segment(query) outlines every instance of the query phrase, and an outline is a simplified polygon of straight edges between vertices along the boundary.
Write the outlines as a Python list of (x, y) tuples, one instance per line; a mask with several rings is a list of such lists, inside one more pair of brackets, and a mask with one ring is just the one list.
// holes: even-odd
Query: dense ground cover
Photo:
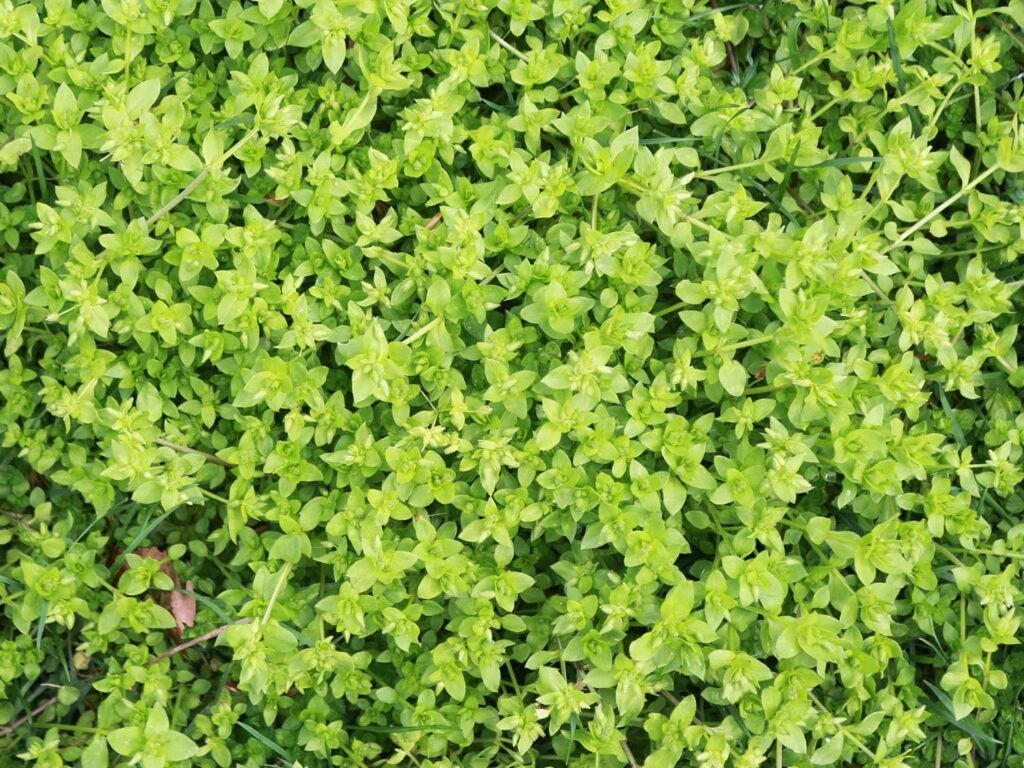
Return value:
[(1024, 547), (1019, 336), (1024, 145), (1024, 3), (667, 0), (422, 2), (411, 0), (0, 0), (0, 766), (290, 766), (842, 766), (1024, 766), (1024, 653), (1018, 644)]

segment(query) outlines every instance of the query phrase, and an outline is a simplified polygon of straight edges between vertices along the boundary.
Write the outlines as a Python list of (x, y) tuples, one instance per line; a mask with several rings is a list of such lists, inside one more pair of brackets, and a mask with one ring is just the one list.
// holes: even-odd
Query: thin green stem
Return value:
[(120, 595), (121, 591), (116, 587), (105, 580), (99, 577), (100, 584), (114, 595)]
[(668, 314), (681, 310), (687, 306), (687, 302), (678, 302), (670, 306), (655, 313), (654, 312), (654, 317), (661, 317)]
[(254, 128), (249, 132), (211, 165), (206, 165), (187, 186), (166, 204), (146, 220), (147, 229), (157, 221), (171, 211), (195, 190), (209, 174), (212, 169), (218, 169), (226, 160), (230, 158), (257, 134), (258, 129)]
[(832, 49), (830, 48), (823, 51), (802, 64), (792, 71), (791, 75), (795, 76), (818, 63), (832, 53)]
[[(874, 762), (876, 757), (867, 746), (865, 743), (847, 729), (840, 723), (834, 723), (841, 734), (856, 746), (868, 757)], [(833, 717), (815, 695), (809, 692), (809, 696), (822, 714)]]
[(878, 284), (870, 277), (866, 271), (862, 269), (860, 272), (862, 278), (872, 289), (883, 302), (890, 305), (894, 303), (882, 290)]
[(742, 163), (727, 166), (723, 166), (705, 171), (701, 171), (694, 174), (694, 178), (705, 179), (721, 174), (758, 167), (766, 164), (771, 161), (765, 158), (759, 158), (759, 159)]
[(408, 345), (430, 332), (436, 326), (443, 321), (443, 317), (435, 317), (434, 319), (427, 323), (408, 337), (402, 341), (402, 343)]
[(204, 488), (200, 486), (197, 486), (202, 494), (209, 498), (224, 504), (230, 504), (229, 500)]
[(493, 40), (512, 54), (524, 61), (528, 61), (528, 57), (524, 54), (515, 48), (498, 35), (493, 30), (489, 30), (489, 34), (492, 40)]
[(393, 256), (394, 255), (382, 250), (374, 253), (374, 257), (378, 258), (386, 264), (394, 268), (398, 268), (410, 271), (412, 268), (410, 264), (401, 261)]
[(812, 123), (819, 117), (841, 101), (839, 97), (837, 97), (832, 99), (813, 113), (812, 114), (809, 119)]
[(147, 227), (151, 227), (155, 222), (171, 211), (194, 191), (205, 179), (209, 174), (210, 170), (208, 166), (203, 168), (191, 182), (164, 206), (147, 219), (146, 223)]
[(153, 441), (158, 445), (183, 453), (188, 453), (201, 456), (205, 458), (209, 461), (227, 468), (235, 467), (234, 465), (213, 454), (186, 446), (162, 438), (158, 438)]
[[(946, 258), (964, 255), (977, 255), (1002, 250), (1007, 250), (1009, 246), (1005, 244), (1000, 244), (980, 248), (962, 249), (947, 251), (943, 251), (935, 255), (933, 258)], [(1013, 282), (1008, 285), (1014, 285)]]
[(106, 735), (109, 731), (93, 727), (56, 723), (30, 723), (27, 727), (43, 729), (55, 729), (61, 731)]
[(963, 61), (961, 56), (947, 47), (941, 44), (931, 40), (929, 40), (924, 43), (929, 47), (930, 47), (938, 51), (953, 60), (962, 63)]
[(709, 234), (724, 234), (722, 231), (689, 214), (683, 214), (683, 217), (691, 226), (695, 226)]
[(955, 84), (947, 92), (938, 108), (932, 116), (929, 122), (929, 128), (934, 129), (937, 125), (940, 117), (950, 102), (950, 100), (963, 84), (963, 78), (960, 74), (956, 79)]
[(839, 570), (820, 548), (817, 544), (807, 539), (812, 549), (835, 576), (839, 582), (843, 585), (852, 596), (856, 597), (856, 591), (848, 583)]
[(966, 624), (966, 594), (961, 592), (960, 599), (960, 634), (961, 648), (966, 644), (967, 635)]
[(509, 675), (509, 679), (516, 694), (517, 698), (522, 698), (522, 693), (517, 681), (513, 667), (510, 660), (506, 659), (505, 665)]
[(937, 551), (946, 556), (951, 562), (960, 567), (964, 567), (964, 563), (945, 547), (937, 543), (935, 545)]
[(698, 353), (693, 356), (695, 359), (710, 356), (710, 355), (733, 351), (770, 342), (774, 340), (774, 335), (765, 335), (736, 342), (722, 346), (712, 350), (708, 350)]
[(956, 203), (971, 191), (999, 170), (999, 165), (993, 165), (978, 175), (958, 192), (949, 198), (942, 204), (938, 206), (905, 231), (901, 236), (882, 251), (883, 255), (888, 253), (901, 245), (923, 228), (944, 211)]
[(278, 599), (286, 581), (291, 572), (292, 567), (292, 563), (286, 563), (283, 568), (268, 602), (264, 615), (259, 623), (258, 628), (266, 625), (269, 621), (274, 607)]
[(1020, 49), (1024, 50), (1024, 39), (1018, 36), (1012, 28), (1000, 17), (995, 17), (997, 23), (1002, 30)]
[(621, 747), (627, 759), (630, 768), (640, 768), (640, 765), (637, 761), (630, 748), (626, 739), (622, 739), (621, 743)]
[(745, 389), (743, 393), (747, 396), (759, 394), (766, 394), (774, 392), (784, 388), (785, 385), (779, 385), (769, 384), (763, 386)]
[(123, 55), (124, 61), (124, 65), (123, 69), (125, 89), (126, 93), (130, 88), (130, 67), (131, 59), (130, 55), (131, 37), (131, 30), (127, 28), (125, 32), (124, 51)]
[(974, 555), (1001, 557), (1012, 559), (1024, 560), (1024, 553), (1010, 552), (1003, 552), (987, 549), (975, 549), (971, 548), (955, 547), (959, 551)]
[(992, 356), (1007, 373), (1011, 374), (1015, 372), (1015, 368), (1007, 361), (1000, 355)]

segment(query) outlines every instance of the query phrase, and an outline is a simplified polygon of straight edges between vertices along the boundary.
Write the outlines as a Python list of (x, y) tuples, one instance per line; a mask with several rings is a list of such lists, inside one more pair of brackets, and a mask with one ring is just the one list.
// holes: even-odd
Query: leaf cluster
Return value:
[(825, 766), (1020, 768), (1024, 527), (1024, 425), (1020, 331), (1024, 207), (1024, 3), (1019, 0), (740, 0), (552, 0), (0, 0), (0, 765), (98, 768), (119, 765), (574, 768)]

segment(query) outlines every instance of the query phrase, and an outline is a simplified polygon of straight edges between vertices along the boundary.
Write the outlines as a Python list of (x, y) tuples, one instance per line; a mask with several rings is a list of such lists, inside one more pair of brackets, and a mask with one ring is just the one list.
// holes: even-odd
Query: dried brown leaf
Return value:
[[(194, 626), (197, 608), (196, 599), (191, 595), (176, 589), (169, 593), (167, 608), (177, 623), (175, 630), (176, 634), (180, 637), (184, 628)], [(188, 581), (185, 586), (188, 591), (192, 592), (192, 582)]]

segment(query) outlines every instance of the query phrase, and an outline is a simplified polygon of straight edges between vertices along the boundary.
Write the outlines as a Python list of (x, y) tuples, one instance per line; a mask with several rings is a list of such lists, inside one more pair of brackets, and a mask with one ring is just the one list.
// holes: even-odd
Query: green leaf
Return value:
[(153, 628), (166, 629), (174, 628), (177, 624), (174, 618), (167, 610), (160, 606), (154, 605), (150, 605), (148, 608), (149, 617)]
[(741, 396), (744, 392), (748, 375), (746, 371), (738, 361), (734, 360), (726, 360), (721, 366), (718, 373), (719, 381), (726, 392), (735, 397)]
[(198, 745), (184, 734), (174, 731), (167, 732), (167, 749), (166, 754), (168, 761), (174, 762), (188, 760), (197, 755), (199, 751)]
[(297, 25), (291, 32), (288, 38), (288, 45), (304, 48), (311, 47), (320, 41), (322, 33), (312, 20), (307, 20)]
[(1017, 690), (1024, 525), (1024, 414), (1021, 78), (1024, 3), (618, 2), (499, 0), (487, 4), (246, 0), (17, 0), (0, 14), (0, 572), (0, 723), (20, 724), (0, 750), (0, 765), (367, 764), (594, 765), (928, 763), (960, 757), (990, 768), (1020, 753)]
[(142, 752), (145, 741), (145, 735), (143, 729), (136, 726), (115, 729), (107, 735), (106, 740), (110, 747), (120, 755), (134, 757)]
[(345, 60), (347, 51), (345, 38), (341, 35), (331, 34), (322, 42), (322, 53), (324, 60), (326, 66), (330, 72), (335, 73), (339, 71)]
[(237, 725), (241, 728), (251, 737), (255, 739), (273, 752), (291, 763), (294, 759), (283, 748), (270, 739), (264, 734), (253, 728), (246, 723), (241, 721), (237, 721)]
[(844, 735), (839, 733), (827, 738), (822, 745), (815, 750), (811, 757), (811, 763), (815, 765), (835, 765), (840, 759), (842, 754), (844, 743)]
[(962, 184), (966, 185), (969, 183), (971, 175), (971, 167), (969, 161), (966, 160), (957, 147), (954, 146), (950, 148), (949, 159), (954, 167)]
[(107, 739), (102, 736), (95, 736), (89, 743), (89, 745), (83, 750), (80, 758), (81, 768), (107, 768), (109, 764), (109, 760), (107, 744)]
[(126, 103), (126, 108), (129, 114), (136, 115), (141, 115), (151, 109), (160, 95), (161, 85), (159, 78), (154, 78), (144, 81), (133, 87), (129, 93)]
[(282, 7), (284, 0), (259, 0), (258, 5), (260, 11), (265, 18), (269, 20), (275, 17)]
[(971, 717), (957, 717), (954, 711), (954, 703), (942, 689), (928, 681), (924, 681), (925, 686), (931, 691), (938, 703), (932, 703), (929, 708), (944, 719), (951, 725), (962, 731), (966, 734), (987, 753), (991, 749), (1002, 744), (1000, 740), (983, 731), (975, 719)]
[(344, 120), (340, 124), (332, 123), (329, 129), (331, 141), (336, 145), (342, 144), (347, 138), (369, 126), (377, 110), (378, 90), (370, 88), (356, 107), (346, 113)]

